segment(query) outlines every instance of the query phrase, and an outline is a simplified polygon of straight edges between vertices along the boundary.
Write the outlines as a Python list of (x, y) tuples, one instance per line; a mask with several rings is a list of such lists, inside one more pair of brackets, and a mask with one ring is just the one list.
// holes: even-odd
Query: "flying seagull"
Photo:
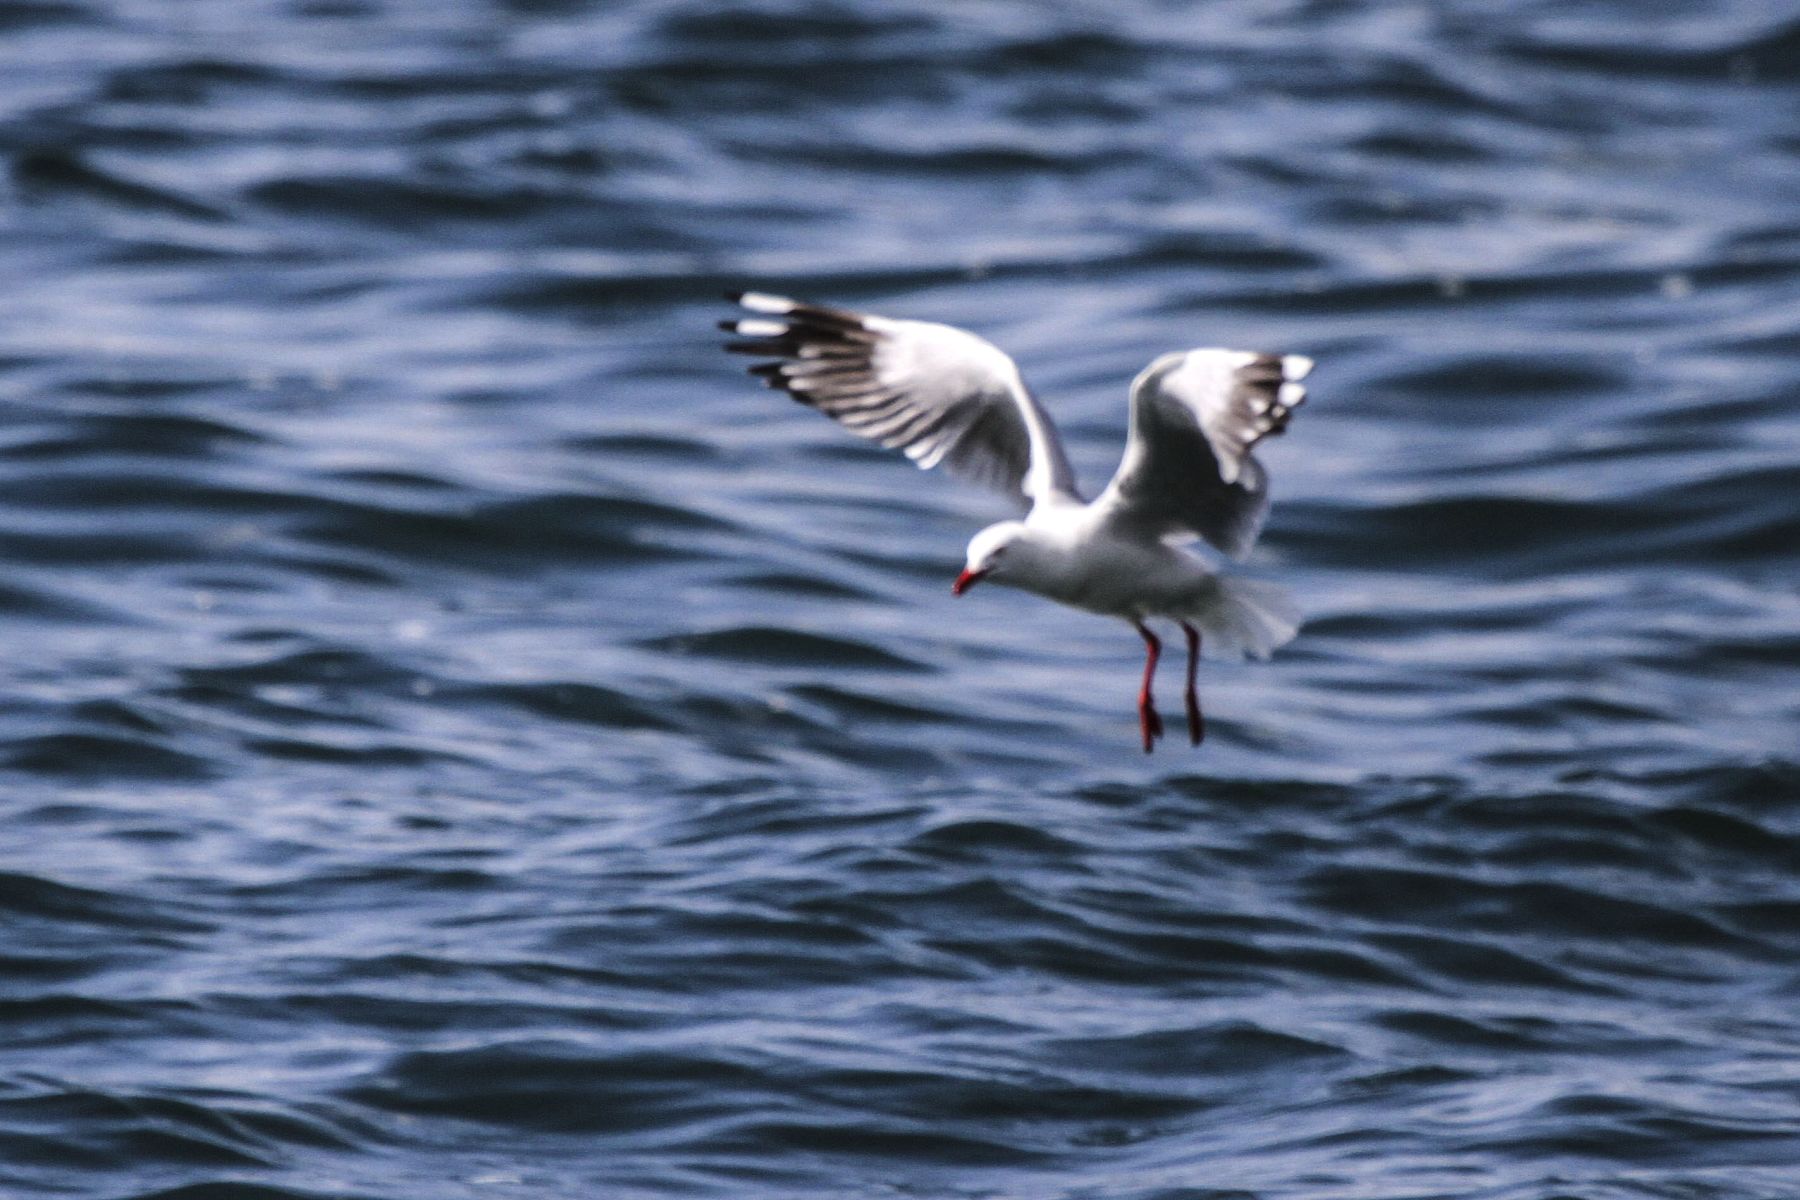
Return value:
[(728, 296), (755, 315), (719, 323), (744, 340), (727, 343), (728, 350), (776, 359), (748, 369), (858, 435), (903, 452), (921, 469), (939, 467), (1030, 503), (1026, 518), (992, 524), (975, 535), (951, 591), (959, 597), (982, 580), (1026, 590), (1065, 604), (1130, 622), (1146, 644), (1146, 660), (1138, 704), (1143, 747), (1148, 754), (1164, 731), (1151, 694), (1162, 643), (1145, 621), (1159, 617), (1176, 621), (1188, 640), (1185, 700), (1190, 741), (1199, 746), (1205, 729), (1194, 682), (1203, 641), (1209, 652), (1263, 658), (1296, 635), (1299, 616), (1282, 588), (1220, 574), (1180, 544), (1202, 539), (1236, 560), (1248, 555), (1268, 507), (1267, 474), (1251, 452), (1262, 438), (1281, 433), (1306, 393), (1300, 382), (1314, 366), (1309, 358), (1210, 348), (1164, 354), (1142, 371), (1130, 387), (1130, 423), (1122, 462), (1107, 488), (1091, 502), (1082, 497), (1051, 418), (1029, 391), (1014, 360), (986, 340), (951, 325), (881, 317), (748, 291)]

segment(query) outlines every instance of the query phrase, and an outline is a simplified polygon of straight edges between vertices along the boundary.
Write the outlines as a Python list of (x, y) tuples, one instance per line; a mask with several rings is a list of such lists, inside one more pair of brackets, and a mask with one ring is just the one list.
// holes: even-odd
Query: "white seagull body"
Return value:
[(943, 324), (883, 318), (759, 293), (732, 296), (755, 316), (720, 323), (745, 339), (726, 348), (777, 359), (749, 369), (862, 437), (902, 451), (921, 468), (940, 467), (1030, 501), (1027, 516), (985, 527), (970, 541), (965, 568), (952, 587), (959, 596), (980, 580), (1006, 585), (1131, 623), (1144, 640), (1148, 654), (1138, 705), (1145, 752), (1163, 732), (1150, 689), (1161, 646), (1146, 619), (1174, 619), (1188, 636), (1186, 703), (1190, 740), (1197, 746), (1205, 734), (1194, 681), (1201, 647), (1262, 658), (1295, 635), (1299, 621), (1284, 592), (1271, 585), (1221, 575), (1180, 544), (1201, 538), (1235, 559), (1248, 555), (1268, 509), (1267, 475), (1251, 451), (1262, 438), (1283, 432), (1293, 409), (1304, 401), (1309, 358), (1203, 348), (1161, 356), (1137, 376), (1130, 389), (1131, 418), (1123, 461), (1107, 488), (1091, 502), (1081, 496), (1054, 426), (1008, 355), (974, 334)]

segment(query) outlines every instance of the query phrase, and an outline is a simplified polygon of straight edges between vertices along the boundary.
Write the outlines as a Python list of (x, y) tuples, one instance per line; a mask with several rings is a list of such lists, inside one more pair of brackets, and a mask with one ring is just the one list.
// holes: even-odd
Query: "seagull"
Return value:
[(1145, 622), (1155, 618), (1175, 621), (1187, 638), (1185, 701), (1189, 741), (1198, 747), (1206, 733), (1195, 680), (1203, 642), (1211, 655), (1265, 657), (1298, 633), (1298, 611), (1279, 586), (1221, 574), (1182, 544), (1202, 539), (1234, 560), (1248, 556), (1268, 508), (1268, 476), (1251, 451), (1263, 438), (1282, 433), (1307, 394), (1301, 383), (1314, 366), (1309, 357), (1209, 348), (1162, 354), (1130, 384), (1130, 420), (1123, 458), (1109, 485), (1092, 501), (1083, 498), (1051, 418), (1027, 387), (1014, 359), (983, 338), (951, 325), (881, 317), (759, 292), (734, 292), (727, 297), (754, 315), (719, 322), (739, 339), (725, 349), (773, 359), (748, 370), (859, 436), (903, 453), (922, 469), (939, 468), (1028, 502), (1026, 517), (989, 525), (974, 536), (951, 592), (960, 597), (980, 582), (992, 582), (1131, 623), (1144, 642), (1147, 656), (1137, 703), (1143, 748), (1149, 754), (1164, 731), (1151, 691), (1163, 643)]

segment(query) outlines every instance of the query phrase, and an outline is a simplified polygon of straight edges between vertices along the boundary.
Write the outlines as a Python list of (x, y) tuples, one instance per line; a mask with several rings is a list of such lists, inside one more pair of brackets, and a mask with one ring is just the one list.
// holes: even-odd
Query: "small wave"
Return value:
[(16, 0), (0, 10), (0, 29), (23, 30), (65, 25), (78, 25), (90, 21), (93, 15), (91, 10), (81, 5), (56, 3), (49, 0)]
[(316, 736), (306, 739), (279, 737), (248, 737), (241, 743), (246, 750), (280, 761), (351, 765), (367, 768), (416, 768), (449, 761), (462, 761), (461, 757), (444, 750), (429, 750), (408, 746), (388, 744), (346, 744), (329, 742)]
[(1466, 935), (1449, 936), (1426, 932), (1395, 932), (1371, 935), (1371, 943), (1403, 955), (1423, 974), (1476, 986), (1498, 984), (1589, 992), (1608, 992), (1612, 991), (1544, 961), (1540, 956)]
[[(47, 588), (13, 582), (0, 584), (0, 614), (8, 619), (24, 621), (62, 621), (86, 624), (102, 623), (109, 624), (130, 622), (127, 614), (84, 597), (79, 597)], [(0, 533), (0, 542), (4, 541), (4, 533)]]
[(1228, 1088), (1231, 1077), (1301, 1068), (1318, 1070), (1322, 1062), (1350, 1056), (1343, 1047), (1242, 1022), (1232, 1022), (1194, 1028), (1164, 1029), (1123, 1036), (1056, 1040), (1050, 1047), (1059, 1058), (1075, 1067), (1112, 1074), (1178, 1077), (1207, 1088)]
[(1018, 853), (1056, 858), (1066, 858), (1080, 851), (1078, 844), (1035, 827), (1006, 820), (977, 819), (952, 822), (929, 829), (910, 840), (909, 848), (925, 856), (953, 861), (987, 861), (991, 856)]
[(741, 626), (735, 628), (652, 639), (640, 643), (644, 648), (679, 655), (693, 655), (761, 665), (795, 667), (835, 667), (856, 669), (922, 672), (930, 669), (920, 663), (867, 642), (799, 630), (766, 626)]
[(916, 697), (903, 701), (893, 696), (831, 684), (803, 684), (790, 688), (787, 693), (800, 701), (825, 707), (840, 723), (889, 722), (904, 725), (924, 725), (949, 723), (962, 719), (959, 712), (943, 707), (918, 703)]
[(10, 444), (0, 451), (0, 458), (19, 461), (50, 461), (124, 455), (174, 458), (212, 458), (221, 448), (257, 445), (269, 440), (244, 427), (203, 416), (167, 413), (133, 413), (129, 414), (90, 414), (65, 419), (51, 436)]
[(695, 551), (677, 543), (685, 537), (730, 528), (724, 522), (687, 509), (631, 498), (562, 494), (499, 500), (470, 505), (446, 497), (445, 508), (423, 509), (388, 503), (361, 503), (343, 497), (305, 502), (311, 514), (288, 520), (298, 535), (329, 546), (373, 552), (405, 561), (452, 564), (499, 572), (530, 564), (615, 564), (691, 558)]
[(234, 1179), (186, 1184), (123, 1196), (120, 1200), (374, 1200), (368, 1196), (334, 1190), (328, 1193), (308, 1189), (274, 1186)]
[(147, 739), (92, 733), (62, 732), (17, 739), (0, 748), (0, 763), (9, 769), (44, 776), (97, 780), (112, 778), (167, 781), (201, 781), (216, 773), (215, 765), (202, 756), (192, 755)]
[(1691, 25), (1681, 38), (1665, 37), (1649, 43), (1639, 39), (1619, 39), (1610, 27), (1588, 24), (1562, 37), (1526, 36), (1510, 40), (1509, 53), (1532, 60), (1605, 72), (1616, 76), (1640, 79), (1654, 76), (1699, 78), (1718, 81), (1791, 80), (1800, 75), (1800, 21), (1774, 21), (1764, 28), (1719, 37), (1715, 31), (1729, 30), (1729, 23)]
[(77, 886), (22, 873), (0, 872), (0, 907), (21, 920), (71, 922), (98, 927), (133, 929), (155, 935), (209, 932), (214, 925), (178, 914), (173, 908), (142, 897)]
[(222, 223), (228, 217), (224, 210), (169, 190), (128, 178), (120, 173), (101, 169), (76, 152), (63, 149), (40, 149), (20, 154), (13, 159), (11, 168), (12, 180), (23, 196), (43, 202), (74, 197), (95, 200), (130, 211), (160, 212), (179, 217)]
[(513, 1041), (463, 1050), (422, 1051), (399, 1056), (378, 1074), (349, 1091), (348, 1099), (393, 1111), (450, 1116), (542, 1132), (599, 1134), (694, 1125), (730, 1111), (764, 1088), (754, 1067), (720, 1056), (657, 1050), (612, 1052), (568, 1040)]
[(672, 730), (678, 725), (667, 708), (620, 690), (585, 682), (566, 681), (509, 684), (447, 685), (438, 693), (449, 703), (491, 704), (572, 723), (619, 729)]
[(1756, 955), (1767, 952), (1753, 939), (1738, 936), (1707, 916), (1643, 899), (1617, 897), (1570, 884), (1531, 881), (1497, 882), (1413, 869), (1329, 867), (1310, 874), (1307, 889), (1312, 902), (1326, 909), (1379, 920), (1416, 920), (1422, 918), (1493, 932), (1589, 940), (1611, 945), (1625, 941), (1734, 951)]
[(783, 1155), (826, 1155), (842, 1161), (873, 1160), (895, 1164), (913, 1164), (915, 1168), (936, 1165), (959, 1167), (1019, 1165), (1036, 1161), (1040, 1153), (997, 1137), (987, 1138), (932, 1129), (898, 1127), (892, 1123), (865, 1118), (845, 1121), (756, 1119), (741, 1121), (724, 1131), (716, 1144), (719, 1150)]

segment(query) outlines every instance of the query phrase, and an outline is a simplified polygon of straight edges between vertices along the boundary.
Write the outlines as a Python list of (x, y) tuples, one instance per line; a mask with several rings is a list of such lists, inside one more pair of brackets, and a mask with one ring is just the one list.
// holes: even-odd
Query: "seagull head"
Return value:
[(1006, 521), (982, 529), (969, 543), (965, 567), (954, 583), (952, 589), (954, 595), (960, 596), (976, 583), (986, 579), (1004, 582), (1017, 576), (1028, 540), (1028, 529), (1021, 521)]

